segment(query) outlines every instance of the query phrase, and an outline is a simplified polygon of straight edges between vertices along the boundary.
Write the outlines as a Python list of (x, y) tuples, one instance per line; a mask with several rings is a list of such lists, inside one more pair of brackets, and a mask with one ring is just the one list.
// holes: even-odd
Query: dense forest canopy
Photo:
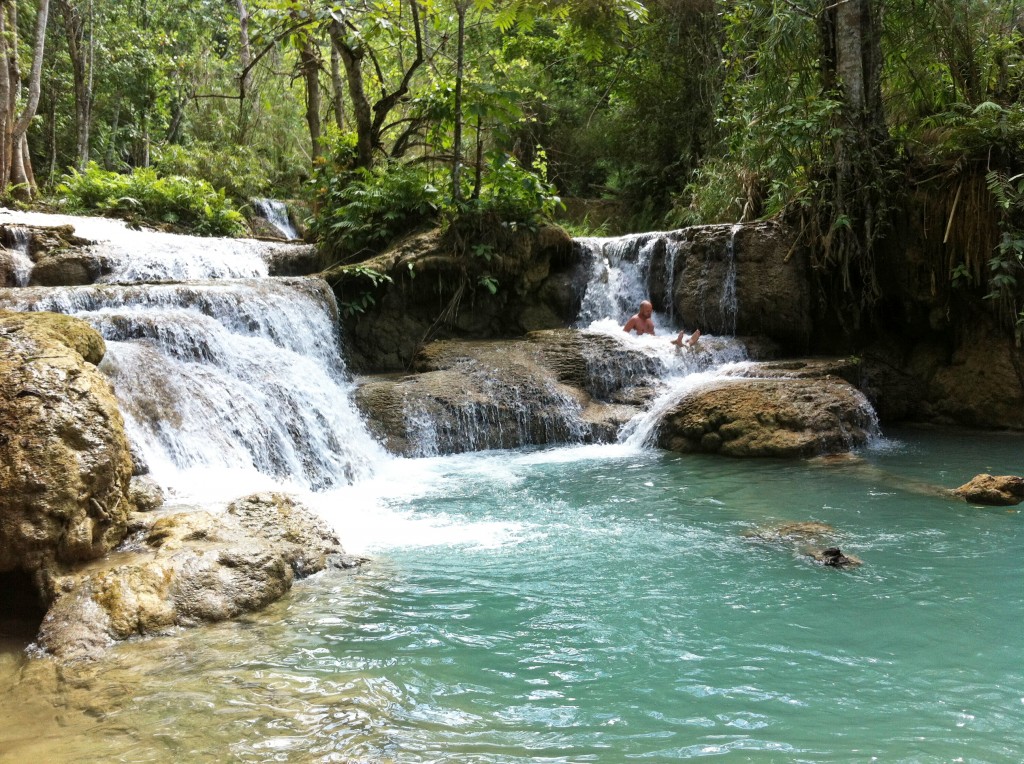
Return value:
[[(0, 175), (8, 198), (47, 197), (83, 207), (143, 206), (153, 184), (185, 177), (160, 192), (179, 197), (210, 195), (200, 208), (220, 215), (211, 232), (236, 224), (228, 208), (260, 195), (307, 197), (316, 211), (314, 232), (339, 259), (356, 259), (417, 222), (458, 214), (475, 220), (527, 221), (556, 209), (559, 197), (613, 200), (635, 229), (785, 216), (814, 247), (825, 289), (862, 308), (871, 306), (880, 293), (875, 260), (900, 211), (915, 193), (948, 213), (943, 241), (963, 244), (949, 267), (950, 282), (981, 290), (1017, 318), (1016, 284), (1024, 251), (1023, 105), (1024, 7), (1016, 0), (360, 0), (332, 3), (315, 0), (128, 0), (8, 0), (0, 17), (8, 76), (1, 79)], [(110, 173), (134, 177), (126, 187)]]

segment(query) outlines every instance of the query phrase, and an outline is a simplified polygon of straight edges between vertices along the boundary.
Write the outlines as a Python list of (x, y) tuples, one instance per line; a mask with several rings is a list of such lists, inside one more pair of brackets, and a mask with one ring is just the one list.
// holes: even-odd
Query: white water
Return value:
[(11, 224), (7, 229), (12, 240), (11, 253), (15, 286), (23, 287), (28, 285), (34, 264), (30, 256), (31, 234), (28, 230), (21, 226)]
[(254, 198), (251, 203), (258, 214), (276, 228), (285, 239), (296, 240), (301, 238), (290, 220), (286, 204), (278, 200), (263, 198)]
[(265, 277), (268, 273), (268, 259), (274, 253), (292, 245), (268, 243), (249, 239), (198, 237), (152, 231), (131, 230), (121, 221), (103, 218), (57, 215), (0, 209), (0, 224), (47, 226), (72, 225), (76, 235), (96, 243), (89, 249), (92, 255), (105, 261), (107, 265), (102, 282), (130, 283), (168, 281), (186, 281), (204, 279)]
[[(327, 284), (316, 278), (224, 278), (212, 281), (0, 290), (0, 307), (17, 310), (50, 310), (81, 317), (100, 331), (108, 345), (101, 369), (110, 377), (122, 408), (130, 441), (155, 478), (182, 501), (219, 502), (274, 485), (298, 491), (321, 490), (370, 478), (375, 465), (390, 459), (368, 433), (351, 400), (352, 385), (342, 361), (335, 300)], [(162, 281), (188, 274), (232, 276), (266, 273), (264, 258), (274, 245), (130, 231), (114, 221), (17, 213), (24, 223), (37, 226), (71, 222), (79, 234), (96, 240), (95, 250), (120, 257), (119, 274)]]

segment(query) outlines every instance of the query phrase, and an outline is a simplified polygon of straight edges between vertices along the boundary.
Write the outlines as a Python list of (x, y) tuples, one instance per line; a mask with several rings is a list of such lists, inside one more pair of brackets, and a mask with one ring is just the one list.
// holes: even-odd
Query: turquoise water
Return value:
[[(1021, 474), (1021, 436), (909, 429), (896, 433), (851, 461), (741, 461), (608, 447), (468, 455), (398, 464), (417, 481), (416, 493), (384, 500), (370, 528), (355, 531), (375, 561), (357, 574), (331, 573), (306, 581), (267, 614), (166, 639), (122, 645), (106, 668), (76, 668), (49, 681), (25, 670), (11, 682), (7, 700), (40, 707), (31, 735), (0, 727), (0, 739), (14, 741), (7, 760), (56, 750), (55, 760), (169, 761), (174, 760), (468, 762), (666, 762), (720, 755), (727, 761), (807, 761), (1020, 762), (1024, 753), (1024, 519), (1017, 508), (976, 508), (937, 493), (982, 471)], [(743, 532), (793, 519), (830, 523), (843, 550), (865, 561), (857, 570), (817, 567), (796, 545), (754, 543)], [(348, 516), (339, 496), (333, 511), (342, 529)]]

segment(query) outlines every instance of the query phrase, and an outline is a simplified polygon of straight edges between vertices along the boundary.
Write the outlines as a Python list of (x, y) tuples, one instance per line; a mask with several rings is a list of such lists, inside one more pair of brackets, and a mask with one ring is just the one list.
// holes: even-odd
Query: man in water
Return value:
[(645, 300), (640, 303), (638, 312), (629, 319), (622, 330), (627, 333), (634, 331), (639, 335), (648, 334), (655, 335), (655, 327), (652, 319), (653, 307), (650, 301)]
[[(655, 335), (655, 327), (652, 319), (653, 307), (650, 301), (644, 300), (640, 304), (638, 312), (629, 319), (623, 328), (624, 332), (636, 331), (638, 335), (648, 334)], [(670, 342), (680, 348), (692, 348), (698, 341), (702, 332), (698, 329), (687, 338), (684, 331), (680, 331), (675, 339)]]

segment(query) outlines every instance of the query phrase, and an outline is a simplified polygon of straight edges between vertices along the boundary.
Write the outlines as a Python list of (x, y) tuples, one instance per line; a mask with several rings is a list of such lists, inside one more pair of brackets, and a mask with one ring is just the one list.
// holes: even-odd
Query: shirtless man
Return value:
[(653, 307), (650, 301), (645, 300), (640, 303), (638, 312), (629, 319), (622, 330), (627, 333), (634, 331), (639, 335), (648, 334), (655, 335), (655, 327), (652, 319)]

